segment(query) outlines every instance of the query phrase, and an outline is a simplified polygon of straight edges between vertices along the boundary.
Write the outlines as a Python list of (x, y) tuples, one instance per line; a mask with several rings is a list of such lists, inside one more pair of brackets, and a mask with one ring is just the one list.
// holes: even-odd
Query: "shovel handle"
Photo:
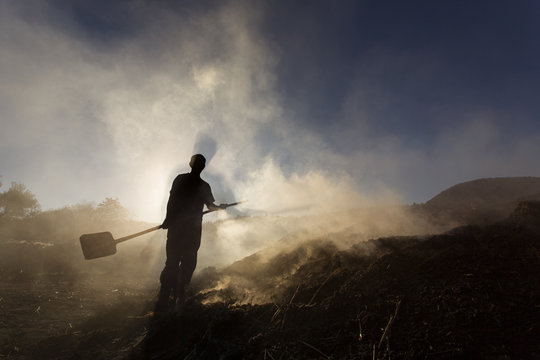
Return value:
[(246, 202), (247, 200), (243, 201), (240, 201), (228, 204), (224, 204), (227, 206), (225, 208), (221, 209), (211, 210), (207, 210), (203, 212), (203, 215), (206, 214), (216, 211), (223, 210), (229, 207), (233, 206)]
[[(117, 244), (134, 238), (148, 233), (152, 232), (161, 228), (161, 224), (134, 234), (123, 237), (120, 238), (115, 240), (115, 244)], [(226, 207), (237, 205), (246, 201), (240, 201), (233, 203), (229, 204), (228, 203)], [(218, 210), (208, 210), (203, 212), (203, 214), (205, 214)]]
[(116, 244), (126, 241), (131, 239), (148, 233), (159, 229), (161, 228), (161, 224), (157, 226), (153, 227), (134, 234), (123, 237), (116, 240), (115, 241)]

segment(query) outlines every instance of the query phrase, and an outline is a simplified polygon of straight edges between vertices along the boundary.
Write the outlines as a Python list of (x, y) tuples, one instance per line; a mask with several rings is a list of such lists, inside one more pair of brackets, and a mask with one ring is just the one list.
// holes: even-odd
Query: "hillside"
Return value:
[(460, 224), (488, 224), (503, 219), (510, 214), (520, 201), (531, 200), (540, 200), (540, 177), (503, 177), (501, 178), (491, 178), (479, 179), (458, 184), (445, 190), (425, 203), (424, 210), (440, 222), (448, 222), (453, 221)]
[[(233, 358), (261, 358), (270, 354), (275, 358), (369, 358), (375, 349), (378, 358), (454, 358), (458, 357), (477, 358), (534, 358), (540, 356), (540, 346), (538, 342), (540, 311), (540, 234), (537, 224), (540, 219), (540, 203), (525, 203), (507, 220), (490, 226), (457, 228), (450, 232), (425, 238), (407, 237), (384, 238), (357, 245), (346, 251), (338, 251), (328, 242), (321, 242), (311, 248), (302, 245), (294, 252), (275, 256), (263, 265), (249, 258), (234, 264), (213, 279), (215, 285), (220, 283), (219, 289), (199, 292), (184, 314), (176, 318), (159, 320), (148, 334), (141, 347), (149, 355), (162, 354), (163, 336), (174, 327), (181, 334), (197, 324), (189, 340), (180, 336), (181, 345), (174, 345), (175, 356), (210, 359), (219, 354), (228, 353)], [(271, 292), (283, 295), (264, 305), (226, 306), (237, 300), (235, 284), (257, 292)], [(216, 293), (228, 300), (218, 305), (199, 305), (210, 299), (214, 302)], [(267, 279), (280, 279), (281, 289)], [(301, 266), (296, 267), (302, 257), (307, 257)]]
[[(469, 225), (450, 229), (451, 224), (470, 218), (470, 213), (459, 214), (464, 198), (443, 210), (455, 217), (451, 220), (425, 209), (451, 201), (451, 193), (459, 198), (475, 187), (482, 188), (483, 180), (448, 189), (421, 207), (398, 207), (365, 209), (309, 218), (279, 218), (275, 217), (230, 219), (205, 225), (206, 249), (201, 248), (203, 264), (227, 255), (227, 248), (236, 243), (244, 246), (235, 255), (250, 253), (222, 268), (202, 267), (195, 277), (183, 312), (157, 315), (152, 312), (158, 285), (157, 280), (163, 261), (163, 233), (122, 246), (115, 256), (89, 261), (84, 261), (77, 241), (61, 241), (67, 234), (47, 243), (42, 231), (40, 241), (30, 241), (33, 231), (48, 224), (43, 218), (33, 218), (21, 223), (41, 225), (12, 230), (13, 238), (1, 243), (0, 290), (0, 357), (12, 359), (276, 359), (396, 359), (437, 358), (527, 359), (540, 357), (540, 346), (537, 341), (540, 328), (540, 202), (521, 201), (507, 217), (491, 224)], [(518, 191), (512, 188), (521, 182), (511, 180), (500, 198), (484, 194), (471, 196), (488, 209), (515, 201)], [(124, 224), (114, 231), (123, 235), (134, 226), (145, 227), (149, 224)], [(493, 215), (488, 212), (478, 218), (485, 221)], [(488, 180), (489, 187), (501, 182)]]
[[(158, 316), (152, 314), (152, 299), (143, 293), (125, 295), (124, 300), (101, 310), (92, 318), (61, 335), (49, 338), (26, 350), (25, 354), (32, 358), (51, 359), (56, 358), (179, 359), (357, 359), (468, 358), (499, 359), (504, 358), (527, 359), (539, 357), (540, 291), (540, 203), (523, 203), (507, 220), (488, 226), (465, 226), (443, 234), (420, 237), (390, 237), (358, 243), (346, 250), (339, 250), (329, 238), (312, 239), (290, 251), (267, 256), (257, 254), (237, 262), (222, 271), (208, 269), (198, 276), (183, 313)], [(250, 293), (258, 296), (248, 299)]]

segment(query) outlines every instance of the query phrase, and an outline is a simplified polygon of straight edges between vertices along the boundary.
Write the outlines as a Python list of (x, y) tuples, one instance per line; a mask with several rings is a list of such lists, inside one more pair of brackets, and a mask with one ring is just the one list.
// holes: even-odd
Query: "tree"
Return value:
[(122, 206), (117, 198), (110, 198), (108, 197), (98, 205), (97, 208), (98, 219), (99, 218), (104, 220), (117, 221), (125, 220), (128, 214), (127, 210)]
[(41, 207), (34, 194), (30, 191), (21, 183), (12, 182), (10, 188), (6, 191), (0, 193), (0, 216), (11, 219), (16, 218), (21, 218), (33, 215), (39, 212)]

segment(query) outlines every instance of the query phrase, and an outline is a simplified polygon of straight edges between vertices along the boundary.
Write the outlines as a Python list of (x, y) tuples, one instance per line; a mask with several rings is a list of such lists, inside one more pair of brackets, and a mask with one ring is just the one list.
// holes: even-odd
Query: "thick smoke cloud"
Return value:
[[(154, 9), (142, 26), (143, 30), (134, 37), (123, 41), (113, 48), (100, 49), (73, 36), (69, 28), (57, 28), (46, 22), (27, 21), (16, 13), (14, 9), (5, 4), (3, 34), (10, 34), (3, 39), (3, 105), (5, 122), (2, 143), (4, 149), (19, 149), (19, 154), (8, 156), (6, 170), (22, 168), (19, 174), (8, 175), (22, 177), (37, 194), (50, 194), (43, 202), (55, 205), (54, 197), (67, 198), (52, 190), (45, 191), (45, 184), (67, 184), (61, 188), (73, 201), (92, 200), (110, 194), (117, 196), (140, 217), (155, 220), (161, 216), (162, 204), (174, 172), (185, 170), (197, 138), (206, 133), (215, 138), (216, 158), (207, 170), (213, 174), (223, 173), (227, 182), (243, 174), (239, 167), (251, 168), (260, 153), (253, 139), (261, 124), (275, 122), (280, 113), (271, 89), (273, 56), (257, 41), (251, 20), (251, 11), (238, 6), (221, 7), (191, 17), (169, 14), (166, 9)], [(41, 12), (54, 11), (41, 5)], [(21, 148), (25, 142), (31, 149)]]
[(3, 179), (23, 182), (34, 192), (44, 209), (117, 196), (138, 220), (161, 221), (170, 185), (176, 173), (187, 171), (190, 154), (204, 151), (209, 159), (205, 175), (211, 183), (218, 202), (249, 199), (245, 208), (257, 213), (309, 214), (385, 203), (424, 201), (449, 185), (478, 177), (540, 174), (532, 165), (540, 147), (537, 135), (510, 135), (501, 125), (504, 115), (481, 109), (471, 113), (469, 109), (432, 109), (431, 127), (418, 126), (419, 140), (427, 130), (425, 142), (400, 135), (400, 117), (383, 110), (401, 102), (402, 91), (378, 84), (379, 75), (389, 70), (410, 74), (412, 83), (429, 93), (431, 76), (444, 70), (434, 56), (422, 54), (405, 55), (386, 49), (372, 51), (359, 60), (338, 115), (322, 130), (291, 103), (284, 100), (278, 84), (280, 67), (287, 61), (278, 44), (268, 40), (262, 29), (266, 6), (251, 2), (233, 1), (183, 9), (143, 2), (123, 5), (128, 18), (126, 30), (109, 37), (106, 33), (93, 34), (83, 31), (71, 13), (50, 2), (20, 3), (6, 2), (1, 5), (0, 105), (2, 121), (1, 142)]

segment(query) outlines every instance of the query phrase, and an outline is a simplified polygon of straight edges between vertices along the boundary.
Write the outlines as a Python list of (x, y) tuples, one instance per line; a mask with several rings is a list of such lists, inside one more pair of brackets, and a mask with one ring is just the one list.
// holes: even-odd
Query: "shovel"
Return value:
[[(80, 236), (81, 247), (85, 258), (87, 260), (103, 257), (115, 254), (117, 252), (116, 245), (120, 243), (134, 238), (154, 231), (160, 229), (162, 225), (158, 225), (134, 234), (129, 235), (115, 240), (110, 232), (103, 232), (88, 234), (84, 234)], [(243, 201), (230, 204), (225, 204), (225, 208), (239, 204), (245, 201)], [(205, 214), (218, 210), (209, 210), (202, 212)]]

